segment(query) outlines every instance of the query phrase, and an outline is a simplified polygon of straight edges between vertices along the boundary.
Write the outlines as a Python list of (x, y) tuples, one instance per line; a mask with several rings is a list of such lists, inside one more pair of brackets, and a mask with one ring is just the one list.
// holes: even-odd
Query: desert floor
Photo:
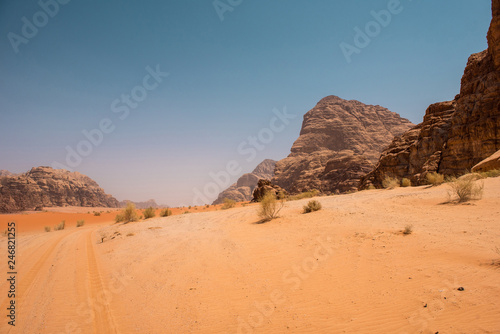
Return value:
[[(448, 186), (404, 188), (366, 191), (354, 194), (316, 198), (324, 205), (321, 211), (302, 215), (302, 207), (308, 200), (288, 202), (279, 219), (259, 225), (256, 205), (225, 210), (177, 215), (126, 224), (111, 224), (116, 212), (105, 213), (79, 228), (74, 227), (75, 212), (50, 212), (24, 215), (0, 216), (3, 230), (6, 220), (17, 220), (20, 232), (17, 237), (17, 319), (15, 328), (8, 326), (5, 315), (0, 325), (0, 333), (359, 333), (500, 333), (500, 255), (495, 251), (500, 245), (500, 178), (486, 180), (483, 199), (465, 204), (445, 204)], [(7, 239), (2, 235), (0, 245), (2, 275), (7, 276)], [(50, 220), (54, 223), (66, 218), (67, 228), (61, 231), (43, 232), (43, 226)], [(6, 314), (8, 283), (2, 278), (0, 285), (1, 311)], [(413, 233), (405, 236), (400, 232), (408, 224), (413, 225)], [(34, 220), (23, 229), (25, 215)]]

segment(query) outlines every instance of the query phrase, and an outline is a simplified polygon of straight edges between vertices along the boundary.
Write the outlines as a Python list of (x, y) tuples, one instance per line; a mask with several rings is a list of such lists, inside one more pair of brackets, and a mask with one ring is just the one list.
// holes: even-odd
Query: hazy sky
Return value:
[[(487, 48), (486, 34), (491, 18), (491, 0), (342, 0), (221, 0), (215, 3), (211, 0), (106, 1), (88, 0), (83, 1), (53, 0), (32, 1), (2, 0), (0, 6), (0, 168), (22, 173), (34, 166), (66, 166), (89, 176), (117, 199), (146, 200), (153, 197), (158, 203), (171, 205), (190, 204), (225, 188), (227, 174), (233, 182), (243, 173), (250, 171), (265, 158), (280, 159), (285, 157), (299, 133), (303, 115), (325, 96), (332, 95), (384, 106), (418, 124), (429, 104), (452, 99), (459, 92), (460, 80), (469, 55)], [(217, 175), (218, 186), (209, 174)]]

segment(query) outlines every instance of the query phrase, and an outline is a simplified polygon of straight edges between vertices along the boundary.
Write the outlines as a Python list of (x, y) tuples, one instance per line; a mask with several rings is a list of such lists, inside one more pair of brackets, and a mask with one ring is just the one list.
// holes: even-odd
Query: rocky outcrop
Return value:
[(271, 193), (275, 195), (278, 199), (282, 199), (286, 197), (288, 194), (285, 190), (278, 186), (265, 179), (260, 179), (262, 180), (259, 180), (256, 188), (254, 189), (253, 194), (252, 202), (259, 202), (267, 193)]
[(129, 202), (133, 203), (137, 209), (145, 209), (150, 207), (154, 208), (158, 208), (160, 207), (153, 198), (149, 200), (141, 202), (136, 202), (128, 200), (120, 201), (119, 203), (119, 207), (126, 207)]
[(486, 172), (492, 170), (500, 170), (500, 150), (495, 153), (489, 157), (485, 159), (476, 165), (472, 168), (472, 172)]
[(270, 159), (266, 159), (257, 166), (251, 173), (247, 173), (243, 175), (232, 185), (227, 189), (220, 193), (217, 199), (212, 204), (222, 204), (225, 198), (239, 202), (250, 201), (254, 190), (257, 186), (259, 179), (271, 179), (274, 175), (274, 170), (276, 161)]
[(9, 172), (11, 171), (5, 170), (0, 170), (0, 177), (12, 176), (16, 175), (16, 174)]
[(315, 107), (305, 114), (300, 135), (293, 145), (289, 156), (276, 164), (275, 173), (272, 183), (277, 184), (292, 194), (316, 189), (325, 194), (357, 190), (359, 179), (373, 168), (383, 149), (387, 147), (395, 136), (400, 134), (412, 127), (412, 123), (387, 109), (380, 106), (366, 105), (358, 101), (347, 101), (335, 96), (328, 96), (320, 101)]
[(32, 210), (42, 207), (67, 206), (102, 207), (118, 207), (118, 201), (112, 196), (107, 194), (101, 189), (97, 183), (88, 177), (77, 172), (71, 172), (59, 169), (58, 170), (47, 167), (35, 167), (26, 173), (17, 175), (0, 177), (0, 212), (4, 213), (28, 210)]
[(382, 154), (376, 168), (362, 179), (360, 188), (366, 188), (372, 184), (380, 188), (383, 180), (387, 176), (400, 178), (409, 178), (414, 185), (425, 184), (427, 172), (437, 172), (447, 175), (456, 175), (461, 174), (469, 170), (475, 165), (500, 149), (500, 53), (498, 44), (500, 40), (499, 22), (500, 8), (500, 0), (493, 0), (493, 20), (488, 35), (488, 50), (470, 56), (462, 78), (460, 94), (456, 96), (453, 101), (434, 104), (429, 107), (424, 117), (423, 122), (395, 139), (392, 143)]

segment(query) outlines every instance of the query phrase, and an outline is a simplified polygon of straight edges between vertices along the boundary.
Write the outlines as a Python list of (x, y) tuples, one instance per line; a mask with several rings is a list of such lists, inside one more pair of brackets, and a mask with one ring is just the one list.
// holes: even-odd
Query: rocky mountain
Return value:
[(411, 122), (380, 106), (367, 105), (355, 100), (348, 101), (335, 96), (329, 96), (324, 98), (312, 109), (305, 114), (299, 138), (295, 142), (288, 157), (276, 163), (275, 175), (271, 182), (280, 186), (292, 194), (315, 189), (325, 194), (357, 190), (360, 178), (373, 169), (381, 153), (391, 142), (395, 135), (399, 135), (413, 126)]
[(437, 172), (447, 175), (453, 175), (462, 174), (484, 159), (492, 155), (500, 149), (500, 0), (494, 0), (492, 5), (493, 13), (493, 18), (487, 37), (489, 49), (470, 56), (462, 78), (460, 94), (452, 101), (437, 103), (430, 106), (427, 110), (422, 123), (394, 139), (391, 145), (383, 152), (375, 169), (362, 179), (360, 188), (365, 188), (372, 184), (379, 188), (386, 176), (411, 179), (413, 185), (424, 184), (428, 172)]
[(26, 173), (15, 175), (0, 177), (0, 212), (3, 213), (38, 209), (42, 207), (67, 206), (106, 207), (118, 207), (118, 201), (112, 196), (107, 194), (101, 189), (97, 183), (90, 178), (77, 172), (71, 172), (60, 169), (53, 169), (49, 167), (35, 167)]
[(266, 159), (259, 164), (251, 173), (247, 173), (243, 175), (232, 185), (227, 189), (220, 193), (217, 199), (212, 204), (219, 204), (223, 203), (225, 198), (237, 201), (237, 202), (248, 201), (252, 200), (252, 195), (254, 190), (257, 186), (259, 180), (262, 179), (270, 180), (274, 175), (274, 170), (276, 161), (270, 159)]
[(11, 171), (5, 170), (0, 170), (0, 177), (8, 176), (12, 176), (17, 174), (15, 174), (10, 172)]
[(120, 201), (119, 203), (119, 207), (126, 207), (128, 202), (130, 202), (134, 204), (137, 209), (145, 209), (150, 207), (154, 208), (158, 208), (160, 207), (156, 202), (154, 199), (152, 199), (142, 202), (136, 202), (128, 200)]

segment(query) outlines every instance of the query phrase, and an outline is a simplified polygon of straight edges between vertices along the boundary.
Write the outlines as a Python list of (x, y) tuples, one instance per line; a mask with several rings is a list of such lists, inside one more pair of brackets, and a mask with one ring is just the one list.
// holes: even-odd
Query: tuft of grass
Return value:
[(322, 207), (321, 203), (315, 200), (310, 200), (303, 208), (303, 213), (308, 213), (316, 211), (319, 211)]
[(172, 215), (172, 211), (168, 208), (164, 208), (166, 209), (161, 210), (160, 215), (161, 217), (165, 217), (170, 216)]
[(190, 214), (192, 212), (188, 211), (184, 211), (186, 212), (183, 212), (183, 214)]
[(147, 219), (155, 217), (155, 209), (151, 207), (150, 207), (146, 209), (145, 209), (143, 213), (144, 215), (144, 219)]
[(396, 188), (400, 186), (400, 182), (397, 178), (388, 176), (386, 176), (382, 183), (383, 188), (388, 189), (392, 189)]
[(498, 169), (494, 169), (496, 170), (492, 170), (484, 172), (480, 172), (479, 174), (480, 174), (482, 178), (499, 177), (500, 175), (500, 170)]
[(315, 189), (310, 191), (304, 192), (294, 195), (288, 197), (287, 200), (292, 201), (308, 198), (310, 198), (318, 196), (320, 192), (317, 190)]
[(286, 200), (282, 199), (278, 200), (274, 194), (270, 192), (268, 192), (261, 198), (260, 202), (260, 206), (258, 212), (258, 216), (265, 221), (269, 221), (279, 217), (278, 215), (281, 210), (284, 206)]
[(231, 199), (225, 198), (224, 199), (224, 203), (222, 207), (220, 208), (223, 210), (229, 209), (235, 207), (236, 203), (237, 202)]
[(99, 212), (95, 211), (94, 214), (94, 216), (100, 216), (101, 214), (101, 212)]
[(412, 183), (411, 185), (411, 180), (407, 178), (403, 178), (401, 181), (401, 186), (404, 187), (411, 187)]
[(54, 231), (63, 230), (65, 229), (65, 220), (62, 221), (58, 224), (54, 226)]
[(473, 199), (481, 199), (483, 194), (484, 188), (484, 182), (477, 182), (474, 177), (470, 177), (469, 178), (467, 174), (465, 177), (458, 178), (451, 178), (449, 185), (451, 189), (448, 193), (449, 199), (452, 201), (456, 201), (459, 203), (467, 202)]
[(427, 182), (433, 186), (437, 186), (443, 184), (445, 181), (445, 176), (436, 172), (431, 172), (433, 173), (428, 173), (426, 174), (426, 178)]
[(115, 220), (116, 223), (121, 222), (127, 223), (132, 222), (139, 220), (139, 218), (136, 211), (134, 203), (128, 202), (126, 208), (116, 215)]
[(404, 235), (408, 235), (412, 234), (413, 230), (413, 225), (406, 225), (404, 228), (403, 233)]
[(77, 220), (76, 225), (76, 227), (80, 227), (84, 225), (85, 221), (84, 223), (84, 220)]
[(51, 227), (49, 226), (45, 226), (44, 228), (45, 232), (51, 232)]

